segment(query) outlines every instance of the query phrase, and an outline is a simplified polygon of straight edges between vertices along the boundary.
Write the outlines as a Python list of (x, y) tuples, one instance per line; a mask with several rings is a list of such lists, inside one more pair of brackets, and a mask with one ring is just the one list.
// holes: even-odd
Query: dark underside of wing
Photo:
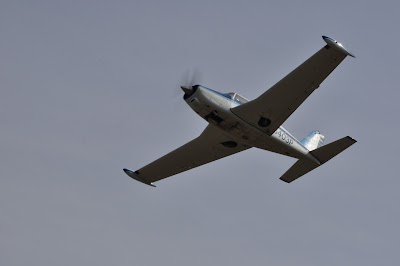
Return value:
[(129, 170), (125, 169), (126, 173), (133, 178), (141, 182), (148, 184), (188, 170), (202, 165), (222, 158), (250, 148), (250, 147), (240, 143), (228, 136), (221, 130), (212, 125), (208, 125), (199, 137), (193, 140), (173, 151), (153, 162), (134, 172)]
[(326, 45), (302, 64), (281, 80), (255, 100), (249, 102), (231, 109), (233, 113), (243, 120), (270, 135), (272, 135), (284, 122), (304, 101), (326, 78), (344, 59), (346, 55)]

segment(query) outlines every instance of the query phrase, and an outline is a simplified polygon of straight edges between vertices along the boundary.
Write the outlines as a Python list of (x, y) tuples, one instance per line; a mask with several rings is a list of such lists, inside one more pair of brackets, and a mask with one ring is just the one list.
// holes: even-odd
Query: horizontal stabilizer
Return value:
[(296, 162), (288, 171), (284, 173), (280, 179), (285, 182), (289, 183), (293, 181), (323, 164), (331, 159), (355, 143), (357, 141), (348, 136), (314, 150), (309, 153), (318, 160), (320, 164), (308, 159), (301, 159)]
[(287, 171), (282, 175), (280, 179), (285, 182), (289, 183), (295, 180), (305, 174), (320, 166), (320, 165), (315, 162), (311, 161), (307, 159), (300, 159)]
[(357, 142), (357, 141), (352, 138), (348, 136), (328, 144), (310, 152), (313, 156), (317, 158), (320, 163), (322, 164), (328, 161), (332, 158), (340, 153), (352, 145)]

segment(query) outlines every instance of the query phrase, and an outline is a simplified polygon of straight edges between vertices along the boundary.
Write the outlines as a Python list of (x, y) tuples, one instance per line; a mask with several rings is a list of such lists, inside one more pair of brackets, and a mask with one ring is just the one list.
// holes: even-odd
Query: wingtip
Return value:
[(354, 58), (355, 58), (355, 55), (349, 52), (341, 43), (334, 39), (330, 37), (323, 35), (322, 37), (323, 39), (328, 45), (329, 46), (345, 54), (346, 55), (350, 56)]
[(155, 187), (156, 187), (153, 183), (145, 181), (145, 180), (138, 175), (137, 171), (135, 172), (129, 169), (124, 168), (123, 171), (130, 177), (135, 180), (150, 186)]

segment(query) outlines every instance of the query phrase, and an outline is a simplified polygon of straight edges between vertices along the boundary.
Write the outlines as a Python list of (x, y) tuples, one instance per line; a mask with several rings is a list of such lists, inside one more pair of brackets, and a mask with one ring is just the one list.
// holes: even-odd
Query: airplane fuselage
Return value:
[(295, 110), (313, 93), (333, 70), (348, 56), (355, 57), (346, 50), (342, 44), (329, 37), (323, 36), (326, 45), (257, 98), (251, 101), (235, 93), (221, 93), (200, 85), (187, 84), (180, 86), (184, 93), (183, 99), (195, 112), (209, 123), (199, 136), (156, 160), (134, 171), (125, 168), (124, 172), (133, 179), (151, 186), (155, 182), (200, 166), (255, 147), (299, 159), (279, 178), (285, 182), (290, 183), (309, 172), (324, 164), (357, 142), (356, 140), (348, 136), (324, 145), (324, 137), (320, 132), (315, 130), (300, 141), (281, 126)]
[(313, 160), (310, 156), (309, 151), (294, 137), (283, 127), (279, 127), (271, 136), (244, 121), (234, 114), (230, 109), (244, 103), (248, 101), (239, 96), (237, 98), (235, 93), (225, 94), (218, 92), (200, 85), (198, 85), (195, 92), (184, 100), (195, 112), (209, 123), (214, 125), (236, 140), (251, 146), (270, 151), (279, 153), (288, 156), (298, 158), (305, 158)]

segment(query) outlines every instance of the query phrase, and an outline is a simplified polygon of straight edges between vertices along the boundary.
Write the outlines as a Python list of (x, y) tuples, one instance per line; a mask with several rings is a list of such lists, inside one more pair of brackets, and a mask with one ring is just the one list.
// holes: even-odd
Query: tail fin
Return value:
[(314, 131), (312, 132), (302, 140), (301, 141), (302, 144), (310, 151), (314, 150), (322, 146), (323, 143), (325, 138), (319, 131)]
[(316, 159), (320, 164), (312, 160), (306, 159), (299, 159), (288, 171), (284, 173), (280, 179), (285, 182), (289, 183), (293, 181), (323, 164), (331, 159), (355, 143), (357, 141), (348, 136), (326, 145), (309, 152), (309, 155)]

